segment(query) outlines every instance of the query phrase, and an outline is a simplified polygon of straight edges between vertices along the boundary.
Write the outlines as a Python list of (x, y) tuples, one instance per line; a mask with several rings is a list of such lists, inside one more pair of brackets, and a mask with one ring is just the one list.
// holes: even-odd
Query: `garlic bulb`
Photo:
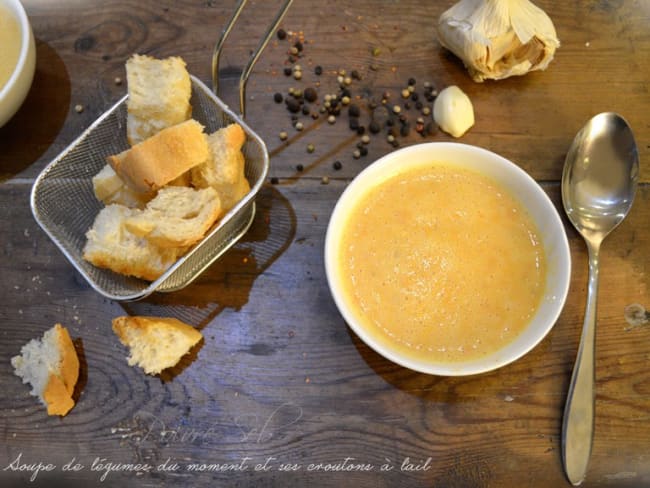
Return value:
[(442, 130), (457, 138), (461, 136), (474, 125), (475, 120), (474, 115), (473, 106), (469, 98), (459, 87), (452, 85), (442, 90), (435, 99), (433, 110), (433, 116), (436, 123)]
[(441, 15), (438, 24), (438, 37), (441, 44), (460, 58), (464, 63), (474, 81), (481, 82), (486, 79), (501, 79), (516, 75), (523, 75), (530, 71), (545, 69), (553, 58), (556, 49), (560, 44), (553, 23), (546, 13), (528, 0), (461, 0)]

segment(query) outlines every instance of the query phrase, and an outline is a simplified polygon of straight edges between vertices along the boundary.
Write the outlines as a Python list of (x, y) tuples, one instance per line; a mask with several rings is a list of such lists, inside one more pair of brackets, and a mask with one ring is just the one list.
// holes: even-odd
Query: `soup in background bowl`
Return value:
[(540, 186), (526, 173), (513, 163), (487, 150), (458, 143), (429, 143), (412, 146), (391, 153), (372, 164), (356, 177), (340, 197), (330, 219), (325, 243), (325, 261), (328, 283), (337, 306), (348, 324), (363, 341), (386, 358), (416, 371), (440, 375), (464, 375), (485, 372), (512, 362), (533, 348), (550, 330), (561, 312), (568, 290), (570, 275), (570, 254), (564, 227), (555, 207)]
[(0, 0), (0, 128), (18, 111), (27, 95), (32, 83), (35, 70), (36, 52), (34, 39), (31, 27), (24, 9), (19, 0)]

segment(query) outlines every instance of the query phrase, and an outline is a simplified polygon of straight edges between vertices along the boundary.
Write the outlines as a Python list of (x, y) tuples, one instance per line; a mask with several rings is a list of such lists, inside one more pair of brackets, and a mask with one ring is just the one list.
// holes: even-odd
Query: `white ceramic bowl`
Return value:
[(35, 42), (29, 21), (24, 9), (19, 0), (0, 0), (0, 11), (7, 12), (18, 20), (20, 28), (20, 52), (17, 63), (5, 86), (0, 89), (0, 128), (18, 111), (27, 95), (32, 83), (35, 70), (36, 56)]
[[(483, 373), (505, 365), (521, 357), (537, 345), (553, 327), (563, 307), (569, 288), (571, 264), (569, 246), (563, 224), (554, 205), (544, 191), (526, 172), (510, 161), (492, 152), (473, 146), (455, 143), (426, 143), (408, 147), (388, 154), (369, 166), (356, 177), (345, 190), (336, 205), (329, 222), (325, 245), (325, 265), (329, 287), (338, 308), (351, 329), (369, 346), (386, 358), (405, 367), (424, 373), (447, 376), (456, 376)], [(495, 180), (508, 190), (528, 211), (538, 228), (547, 259), (547, 283), (542, 301), (536, 313), (529, 324), (515, 340), (498, 351), (480, 359), (459, 363), (445, 363), (415, 359), (375, 339), (356, 318), (342, 290), (342, 277), (338, 263), (341, 235), (350, 211), (362, 196), (371, 188), (402, 171), (432, 162), (439, 162), (477, 171)]]

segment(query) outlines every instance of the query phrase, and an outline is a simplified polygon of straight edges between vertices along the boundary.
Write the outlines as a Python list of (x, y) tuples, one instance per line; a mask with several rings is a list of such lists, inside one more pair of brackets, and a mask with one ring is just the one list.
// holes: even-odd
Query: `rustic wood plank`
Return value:
[[(650, 9), (646, 2), (538, 2), (554, 19), (562, 45), (547, 72), (478, 85), (468, 78), (461, 64), (435, 42), (434, 21), (452, 2), (383, 1), (337, 2), (295, 2), (282, 25), (289, 31), (304, 33), (303, 80), (285, 77), (288, 41), (272, 40), (249, 82), (247, 121), (264, 139), (272, 156), (270, 176), (279, 183), (266, 185), (259, 196), (256, 220), (245, 238), (186, 289), (123, 305), (103, 299), (84, 282), (30, 216), (30, 185), (45, 165), (126, 92), (123, 63), (132, 52), (184, 56), (192, 73), (209, 83), (211, 47), (236, 2), (71, 2), (24, 1), (37, 39), (37, 70), (34, 85), (22, 110), (0, 133), (0, 297), (0, 355), (1, 413), (0, 485), (27, 486), (31, 473), (5, 470), (22, 452), (22, 463), (56, 463), (54, 472), (37, 474), (42, 485), (117, 486), (305, 486), (502, 486), (553, 487), (566, 485), (559, 454), (562, 410), (579, 339), (586, 296), (587, 258), (584, 244), (565, 218), (573, 260), (570, 296), (554, 329), (535, 349), (515, 363), (487, 374), (463, 378), (442, 378), (415, 373), (387, 361), (368, 348), (348, 329), (331, 299), (325, 278), (322, 252), (329, 214), (348, 181), (375, 159), (393, 150), (382, 133), (371, 137), (366, 157), (351, 156), (360, 138), (350, 131), (345, 113), (333, 124), (300, 116), (306, 128), (297, 133), (284, 106), (273, 103), (272, 94), (319, 83), (319, 96), (337, 90), (336, 71), (358, 69), (362, 77), (351, 85), (367, 125), (366, 100), (390, 90), (393, 103), (409, 77), (441, 87), (458, 83), (474, 101), (478, 123), (460, 142), (481, 145), (514, 161), (539, 180), (560, 210), (558, 182), (565, 154), (573, 135), (591, 114), (614, 110), (628, 118), (639, 141), (642, 185), (630, 216), (603, 244), (599, 309), (596, 436), (586, 487), (650, 485), (650, 351), (650, 326), (629, 328), (622, 313), (631, 302), (650, 306), (648, 272), (650, 201), (649, 138)], [(50, 418), (10, 369), (10, 357), (57, 321), (69, 327), (81, 355), (82, 369), (77, 405), (65, 419)], [(110, 331), (111, 318), (127, 313), (175, 316), (200, 328), (206, 337), (178, 367), (156, 379), (126, 365), (126, 351)], [(235, 79), (280, 2), (251, 2), (225, 51), (222, 63), (223, 99), (236, 107)], [(150, 463), (153, 473), (109, 473), (91, 467), (96, 463)], [(215, 473), (188, 471), (189, 464), (231, 463), (234, 469), (246, 458), (248, 468)], [(452, 140), (440, 132), (425, 138), (412, 132), (400, 144)], [(373, 464), (373, 471), (336, 471), (348, 456), (347, 464)], [(60, 470), (73, 457), (85, 467), (77, 472)], [(159, 470), (167, 459), (180, 466), (176, 472)], [(280, 472), (280, 463), (301, 466), (297, 472)], [(422, 471), (401, 469), (406, 458)], [(279, 130), (289, 131), (289, 143), (279, 141)], [(318, 63), (326, 70), (319, 78), (312, 71)], [(268, 471), (254, 469), (271, 457)], [(404, 111), (410, 119), (418, 117), (414, 108)], [(395, 468), (380, 472), (386, 462)]]

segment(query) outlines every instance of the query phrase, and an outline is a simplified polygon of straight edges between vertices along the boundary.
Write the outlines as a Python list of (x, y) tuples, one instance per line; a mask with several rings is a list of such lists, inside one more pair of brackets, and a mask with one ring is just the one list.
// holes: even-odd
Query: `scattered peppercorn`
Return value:
[(422, 108), (422, 114), (426, 116), (430, 114), (431, 112), (431, 111), (430, 107), (426, 106)]
[(304, 166), (302, 164), (298, 164), (296, 167), (296, 169), (298, 172), (302, 172), (304, 170)]
[(298, 52), (301, 52), (303, 50), (303, 46), (302, 42), (298, 41), (294, 44), (294, 46)]
[(353, 158), (355, 159), (359, 159), (361, 157), (361, 153), (359, 149), (355, 149), (353, 152)]
[(281, 131), (279, 134), (279, 138), (283, 141), (287, 139), (288, 137), (288, 135), (286, 131)]
[(315, 146), (312, 144), (308, 144), (307, 147), (307, 152), (309, 153), (313, 153), (315, 150)]
[(311, 103), (315, 102), (318, 98), (318, 94), (316, 90), (312, 87), (307, 87), (304, 91), (303, 95), (306, 101), (310, 103)]
[(292, 72), (292, 69), (289, 67), (285, 67), (283, 71), (285, 76), (291, 76)]
[(408, 84), (409, 86), (413, 86), (417, 83), (416, 82), (415, 78), (412, 77), (408, 79)]
[(302, 77), (302, 72), (300, 70), (296, 70), (293, 72), (293, 76), (295, 80), (300, 80)]
[(323, 69), (322, 66), (318, 65), (317, 65), (314, 70), (315, 75), (319, 76), (323, 73)]
[(290, 54), (295, 56), (296, 55), (300, 52), (299, 51), (296, 46), (292, 46), (291, 48), (290, 46), (289, 52)]
[(381, 53), (381, 49), (378, 47), (374, 47), (372, 50), (372, 55), (376, 57), (380, 55)]
[(79, 104), (75, 105), (75, 111), (78, 113), (82, 113), (84, 109), (83, 105)]
[(277, 32), (277, 35), (278, 39), (282, 40), (286, 39), (287, 35), (287, 33), (284, 29), (280, 28)]
[(368, 150), (367, 147), (363, 146), (364, 147), (359, 148), (360, 156), (366, 156), (368, 154)]
[(403, 123), (400, 129), (400, 135), (404, 137), (406, 137), (409, 135), (410, 131), (410, 125), (407, 121), (406, 123)]
[(302, 108), (302, 114), (304, 115), (308, 115), (310, 114), (310, 110), (308, 106), (307, 105), (303, 105)]
[(297, 122), (295, 125), (295, 129), (298, 131), (302, 131), (304, 127), (302, 123), (303, 122)]
[(350, 117), (349, 120), (349, 128), (352, 130), (358, 130), (359, 126), (359, 121), (357, 117)]
[(369, 131), (374, 134), (375, 134), (381, 131), (381, 127), (379, 123), (375, 120), (372, 120), (369, 125)]
[(121, 85), (122, 83), (122, 79), (120, 77), (116, 77), (114, 80), (114, 83), (117, 85)]
[(341, 161), (338, 161), (338, 160), (334, 162), (333, 165), (334, 170), (338, 170), (342, 169), (342, 165)]
[(395, 114), (399, 114), (401, 111), (401, 107), (398, 105), (394, 105), (392, 110)]
[(280, 94), (279, 92), (274, 94), (274, 100), (276, 103), (280, 103), (283, 101), (283, 97), (281, 93)]
[(349, 116), (354, 117), (359, 117), (360, 115), (360, 109), (358, 105), (354, 104), (350, 104), (348, 108), (348, 112)]
[(271, 184), (276, 185), (280, 182), (279, 181), (278, 177), (272, 177), (271, 180)]
[(329, 177), (327, 176), (323, 176), (321, 180), (321, 184), (327, 185), (329, 182)]
[(300, 108), (300, 104), (296, 98), (286, 98), (285, 101), (287, 108), (291, 113), (295, 113), (299, 112)]
[(329, 115), (328, 119), (327, 120), (329, 124), (334, 124), (336, 121), (336, 117), (333, 115)]

